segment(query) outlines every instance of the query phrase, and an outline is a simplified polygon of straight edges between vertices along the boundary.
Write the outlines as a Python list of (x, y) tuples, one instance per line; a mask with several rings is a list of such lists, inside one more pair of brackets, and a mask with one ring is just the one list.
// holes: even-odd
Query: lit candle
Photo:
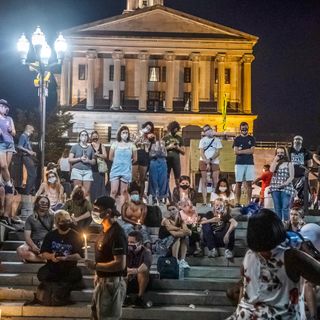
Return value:
[(142, 220), (138, 219), (137, 224), (140, 225), (141, 225), (141, 221)]
[(84, 240), (84, 248), (85, 256), (85, 260), (88, 260), (88, 251), (87, 238), (86, 234), (83, 234)]

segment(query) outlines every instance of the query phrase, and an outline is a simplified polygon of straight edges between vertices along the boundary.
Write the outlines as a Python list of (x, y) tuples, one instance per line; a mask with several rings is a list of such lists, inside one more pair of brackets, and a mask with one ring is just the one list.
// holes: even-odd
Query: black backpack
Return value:
[(164, 257), (160, 256), (158, 259), (157, 264), (157, 269), (160, 275), (160, 279), (179, 279), (179, 266), (178, 262), (176, 258), (172, 256), (168, 257)]

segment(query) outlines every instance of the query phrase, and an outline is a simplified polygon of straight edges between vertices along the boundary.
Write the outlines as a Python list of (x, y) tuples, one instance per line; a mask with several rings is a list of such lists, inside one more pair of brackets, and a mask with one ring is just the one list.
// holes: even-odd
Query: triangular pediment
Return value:
[(196, 35), (209, 37), (237, 38), (252, 41), (256, 41), (257, 37), (247, 34), (237, 30), (214, 23), (185, 13), (162, 6), (155, 6), (153, 7), (138, 10), (118, 16), (102, 20), (67, 30), (67, 34), (98, 34), (100, 35), (114, 33), (118, 33), (124, 35), (127, 31), (129, 35), (133, 33), (144, 35), (158, 33), (158, 34), (175, 35)]

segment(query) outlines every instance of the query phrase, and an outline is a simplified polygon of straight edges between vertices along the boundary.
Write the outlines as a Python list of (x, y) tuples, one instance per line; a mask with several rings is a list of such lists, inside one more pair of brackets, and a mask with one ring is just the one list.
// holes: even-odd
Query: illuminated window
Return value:
[(85, 64), (79, 64), (78, 69), (78, 80), (86, 80), (87, 78), (87, 68)]
[[(225, 71), (225, 84), (230, 84), (231, 82), (230, 78), (231, 76), (231, 72), (230, 68), (226, 68)], [(215, 72), (215, 83), (218, 84), (218, 70), (216, 67)]]
[(160, 67), (149, 67), (149, 82), (159, 82), (160, 80)]

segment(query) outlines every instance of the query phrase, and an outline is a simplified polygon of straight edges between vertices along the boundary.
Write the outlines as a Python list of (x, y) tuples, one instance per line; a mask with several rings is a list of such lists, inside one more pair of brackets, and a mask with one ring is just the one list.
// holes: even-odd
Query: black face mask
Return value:
[(62, 223), (58, 225), (59, 229), (62, 231), (66, 231), (71, 227), (71, 223), (67, 222), (68, 223)]
[(184, 190), (187, 190), (189, 187), (189, 185), (180, 185), (180, 188)]
[(93, 142), (97, 142), (98, 140), (98, 138), (93, 138), (92, 140)]
[(284, 155), (278, 155), (279, 160), (282, 160), (284, 157)]
[(247, 135), (248, 134), (248, 130), (246, 129), (242, 129), (241, 132), (243, 135)]

